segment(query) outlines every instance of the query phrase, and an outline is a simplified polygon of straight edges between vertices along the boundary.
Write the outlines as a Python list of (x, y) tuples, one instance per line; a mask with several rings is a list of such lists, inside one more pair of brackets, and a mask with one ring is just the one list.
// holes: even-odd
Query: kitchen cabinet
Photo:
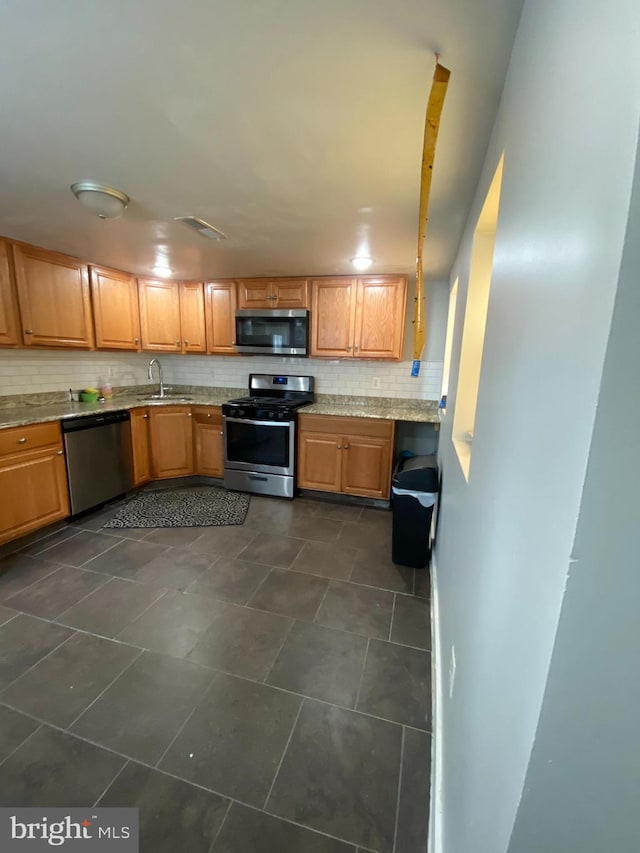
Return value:
[(316, 279), (311, 281), (312, 302), (311, 307), (311, 355), (316, 357), (369, 358), (400, 360), (402, 353), (406, 299), (406, 276), (366, 276), (357, 278), (340, 277)]
[(91, 265), (89, 269), (96, 344), (97, 349), (127, 350), (136, 351), (141, 350), (140, 335), (140, 320), (137, 282), (135, 277), (129, 274)]
[(162, 281), (149, 279), (139, 279), (138, 286), (139, 290), (142, 350), (179, 353), (184, 352), (206, 352), (206, 333), (203, 284), (199, 282)]
[(69, 501), (65, 462), (59, 423), (48, 423), (0, 430), (0, 544), (10, 541), (47, 525), (69, 516)]
[(299, 414), (298, 464), (298, 486), (302, 488), (384, 499), (389, 498), (394, 431), (394, 421), (378, 419), (354, 418)]
[(304, 278), (288, 278), (268, 279), (250, 279), (238, 281), (238, 308), (250, 308), (304, 309), (308, 307), (308, 280)]
[(10, 257), (10, 249), (7, 241), (0, 239), (0, 346), (18, 346), (21, 342), (17, 296)]
[(205, 282), (205, 311), (207, 331), (207, 352), (215, 354), (236, 354), (234, 343), (235, 339), (235, 314), (237, 302), (235, 281)]
[(149, 408), (151, 459), (152, 479), (158, 479), (187, 476), (194, 474), (193, 455), (193, 434), (191, 409), (187, 406), (167, 406)]
[(195, 474), (219, 478), (224, 476), (223, 432), (221, 407), (212, 407), (196, 406), (192, 408), (195, 457)]
[(206, 353), (207, 349), (204, 292), (203, 282), (180, 282), (180, 314), (182, 341), (182, 352), (189, 353)]
[(132, 478), (134, 487), (140, 486), (150, 481), (152, 477), (150, 447), (149, 412), (147, 408), (142, 407), (130, 410), (130, 416), (132, 463)]
[(26, 346), (60, 347), (90, 349), (94, 347), (94, 338), (87, 264), (71, 257), (24, 244), (12, 244), (19, 306), (22, 323), (22, 343)]

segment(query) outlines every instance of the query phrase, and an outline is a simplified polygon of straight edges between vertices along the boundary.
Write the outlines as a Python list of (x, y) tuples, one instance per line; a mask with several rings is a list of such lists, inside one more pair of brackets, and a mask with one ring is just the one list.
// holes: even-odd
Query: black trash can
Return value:
[(407, 458), (401, 458), (394, 472), (391, 494), (393, 516), (392, 541), (392, 559), (394, 563), (415, 568), (424, 568), (428, 565), (430, 556), (430, 531), (432, 516), (438, 493), (438, 469), (436, 456), (424, 455)]

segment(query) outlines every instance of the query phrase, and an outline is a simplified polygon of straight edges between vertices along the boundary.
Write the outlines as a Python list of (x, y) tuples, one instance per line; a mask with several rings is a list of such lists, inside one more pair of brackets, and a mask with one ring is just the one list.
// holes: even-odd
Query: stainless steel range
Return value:
[(314, 402), (314, 378), (310, 376), (290, 376), (279, 374), (249, 374), (249, 396), (232, 400), (222, 406), (224, 437), (224, 483), (227, 488), (247, 492), (293, 498), (295, 493), (296, 435), (297, 409)]

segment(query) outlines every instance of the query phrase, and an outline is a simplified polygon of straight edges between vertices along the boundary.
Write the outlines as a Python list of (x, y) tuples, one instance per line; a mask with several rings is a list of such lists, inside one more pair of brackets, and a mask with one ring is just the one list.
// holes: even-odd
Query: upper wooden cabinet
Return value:
[(138, 283), (140, 306), (142, 349), (163, 352), (206, 352), (206, 331), (204, 307), (204, 290), (201, 282), (185, 282), (139, 279)]
[(400, 360), (402, 352), (406, 298), (406, 278), (402, 276), (370, 276), (357, 278), (336, 277), (312, 280), (311, 355), (318, 357), (334, 357), (372, 358)]
[(27, 346), (66, 347), (88, 349), (93, 348), (94, 340), (87, 265), (71, 257), (24, 244), (12, 244), (20, 311), (22, 322), (22, 343)]
[(9, 245), (7, 241), (0, 239), (0, 346), (18, 346), (21, 342), (17, 296), (13, 279)]
[(283, 309), (308, 308), (308, 280), (304, 278), (288, 278), (268, 279), (250, 279), (238, 281), (238, 307), (242, 309), (249, 308), (278, 308)]
[(204, 295), (203, 282), (181, 282), (180, 287), (180, 312), (182, 336), (182, 352), (207, 353)]
[(139, 351), (141, 347), (140, 338), (140, 320), (137, 283), (135, 277), (129, 274), (95, 266), (90, 266), (90, 279), (96, 342), (97, 349), (110, 349)]
[(237, 354), (234, 346), (235, 336), (235, 314), (237, 302), (235, 281), (205, 282), (205, 313), (206, 319), (208, 352), (222, 354)]

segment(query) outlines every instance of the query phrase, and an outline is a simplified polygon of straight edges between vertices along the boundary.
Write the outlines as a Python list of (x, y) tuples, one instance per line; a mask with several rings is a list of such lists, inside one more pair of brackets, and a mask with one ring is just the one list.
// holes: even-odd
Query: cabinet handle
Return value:
[(24, 330), (24, 333), (28, 335), (32, 335), (33, 333), (34, 332), (30, 329), (26, 329), (28, 330)]
[(345, 351), (349, 351), (351, 350), (351, 346), (347, 346), (345, 349), (347, 350)]
[(143, 417), (144, 419), (148, 419), (149, 415), (148, 414), (144, 414)]
[(23, 444), (27, 442), (27, 438), (26, 437), (22, 437), (18, 439), (18, 443)]
[(188, 417), (192, 417), (192, 413), (190, 411), (188, 414)]
[(57, 455), (61, 456), (64, 455), (64, 451), (63, 450), (59, 450), (58, 452), (57, 450)]
[(140, 343), (140, 339), (136, 337), (134, 340), (135, 345)]
[(185, 339), (184, 341), (184, 345), (187, 346), (189, 345), (189, 341)]
[(345, 450), (348, 450), (349, 449), (349, 445), (347, 444), (345, 444), (344, 447)]
[(180, 344), (180, 340), (176, 340), (176, 346), (178, 346), (179, 348)]
[(342, 446), (338, 444), (337, 446), (336, 444), (337, 449), (340, 450), (342, 449)]
[(207, 417), (209, 418), (211, 417), (211, 413), (207, 413)]
[(356, 344), (354, 347), (354, 351), (356, 351), (357, 353), (358, 349), (358, 345)]
[(224, 435), (223, 431), (220, 431), (220, 435), (222, 436)]

